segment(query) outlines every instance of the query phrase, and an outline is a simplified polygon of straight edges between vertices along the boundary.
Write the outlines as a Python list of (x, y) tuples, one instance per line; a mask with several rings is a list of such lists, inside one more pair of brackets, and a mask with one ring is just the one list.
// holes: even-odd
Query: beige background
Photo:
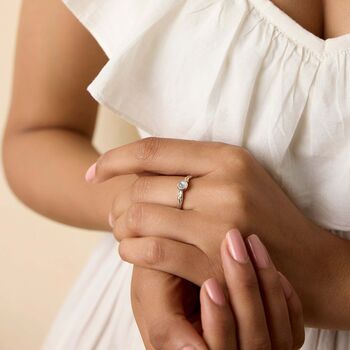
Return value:
[[(5, 181), (2, 168), (0, 168), (0, 350), (38, 350), (53, 318), (69, 289), (81, 270), (89, 255), (104, 234), (75, 229), (58, 224), (41, 217), (22, 205), (10, 192)], [(21, 0), (14, 0), (8, 1), (0, 0), (0, 129), (2, 134), (6, 118), (9, 103), (16, 31)], [(135, 130), (107, 111), (102, 110), (99, 119), (95, 140), (96, 144), (101, 151), (132, 140), (137, 137)]]

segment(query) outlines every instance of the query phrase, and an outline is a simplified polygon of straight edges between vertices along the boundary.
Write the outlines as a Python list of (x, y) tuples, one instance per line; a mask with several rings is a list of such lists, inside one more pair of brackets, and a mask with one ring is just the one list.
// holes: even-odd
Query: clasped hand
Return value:
[[(318, 228), (306, 219), (269, 174), (248, 151), (242, 148), (218, 142), (207, 142), (154, 138), (147, 138), (110, 151), (101, 156), (94, 167), (94, 176), (88, 180), (95, 183), (102, 182), (116, 176), (134, 174), (138, 176), (135, 182), (116, 197), (111, 212), (111, 222), (115, 236), (121, 242), (119, 248), (120, 254), (123, 259), (135, 265), (160, 271), (183, 279), (199, 286), (214, 276), (222, 286), (226, 283), (220, 253), (220, 247), (227, 232), (233, 227), (246, 237), (252, 233), (258, 235), (268, 246), (275, 262), (282, 262), (281, 249), (273, 249), (278, 246), (287, 246), (295, 237), (295, 232), (309, 232)], [(187, 192), (186, 190), (183, 210), (177, 209), (177, 190), (176, 185), (185, 175), (193, 175)], [(277, 333), (273, 338), (282, 341)]]

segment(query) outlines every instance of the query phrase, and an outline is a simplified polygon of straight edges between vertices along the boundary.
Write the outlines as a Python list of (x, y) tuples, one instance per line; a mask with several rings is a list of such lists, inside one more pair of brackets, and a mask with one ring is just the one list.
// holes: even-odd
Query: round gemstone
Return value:
[(186, 190), (188, 187), (188, 182), (187, 182), (184, 180), (183, 180), (179, 182), (177, 186), (179, 190)]

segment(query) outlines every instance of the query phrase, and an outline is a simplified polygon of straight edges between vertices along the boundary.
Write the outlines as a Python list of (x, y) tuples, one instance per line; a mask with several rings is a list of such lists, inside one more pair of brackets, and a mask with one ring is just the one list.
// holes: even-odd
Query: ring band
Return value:
[(177, 196), (178, 208), (181, 209), (183, 208), (184, 194), (184, 192), (188, 189), (189, 185), (189, 182), (192, 177), (191, 175), (187, 175), (184, 180), (182, 180), (177, 184), (178, 194)]

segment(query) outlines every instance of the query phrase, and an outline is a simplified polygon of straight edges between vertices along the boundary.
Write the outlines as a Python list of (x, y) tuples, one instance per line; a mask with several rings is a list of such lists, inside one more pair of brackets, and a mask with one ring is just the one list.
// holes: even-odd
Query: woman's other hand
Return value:
[(218, 350), (293, 350), (301, 347), (304, 340), (304, 325), (301, 303), (295, 291), (286, 278), (277, 271), (266, 249), (257, 236), (253, 235), (244, 240), (238, 230), (231, 230), (221, 245), (221, 256), (225, 279), (224, 284), (220, 283), (217, 279), (211, 278), (203, 283), (200, 292), (201, 308), (198, 307), (198, 292), (195, 286), (183, 279), (160, 272), (135, 267), (132, 288), (132, 296), (134, 313), (147, 350), (173, 349)]
[[(221, 246), (221, 255), (227, 289), (229, 297), (225, 297), (224, 290), (218, 281), (214, 278), (208, 280), (203, 284), (200, 295), (201, 303), (201, 315), (203, 331), (203, 336), (210, 350), (291, 350), (301, 348), (304, 341), (304, 327), (301, 303), (293, 288), (286, 278), (277, 271), (269, 256), (268, 252), (257, 236), (253, 235), (248, 238), (245, 243), (240, 233), (236, 229), (228, 232), (228, 237)], [(249, 254), (246, 246), (249, 246)]]

